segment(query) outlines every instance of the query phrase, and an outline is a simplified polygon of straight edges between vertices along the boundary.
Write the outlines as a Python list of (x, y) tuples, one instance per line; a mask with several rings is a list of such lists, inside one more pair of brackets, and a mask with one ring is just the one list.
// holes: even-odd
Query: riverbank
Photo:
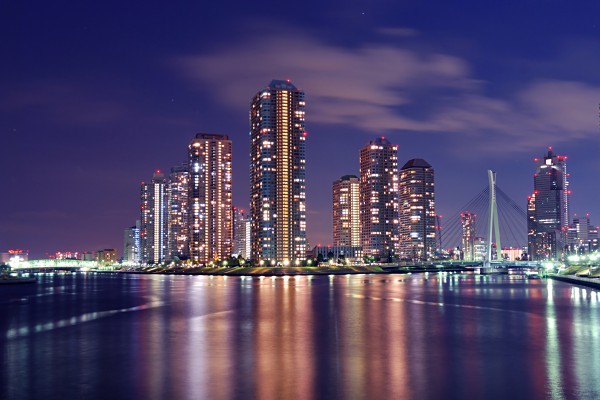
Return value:
[(123, 273), (152, 274), (187, 275), (207, 275), (230, 276), (284, 276), (307, 275), (357, 274), (378, 274), (389, 273), (378, 266), (353, 266), (335, 267), (330, 267), (210, 267), (188, 268), (155, 268), (115, 271)]
[(600, 289), (600, 279), (594, 278), (588, 278), (572, 275), (549, 275), (548, 277), (552, 279), (573, 284), (589, 287), (595, 289)]

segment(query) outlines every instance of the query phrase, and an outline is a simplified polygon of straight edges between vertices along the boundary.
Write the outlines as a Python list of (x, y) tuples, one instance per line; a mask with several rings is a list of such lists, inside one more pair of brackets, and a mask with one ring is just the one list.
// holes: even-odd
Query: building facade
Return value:
[(137, 220), (135, 225), (125, 229), (124, 234), (124, 245), (123, 260), (125, 263), (136, 264), (140, 263), (140, 222), (141, 221)]
[(475, 245), (476, 231), (475, 226), (476, 218), (476, 214), (466, 211), (460, 215), (462, 232), (461, 239), (462, 244), (463, 260), (470, 261), (475, 261)]
[(96, 261), (99, 263), (106, 264), (108, 265), (113, 264), (117, 262), (117, 257), (116, 250), (114, 249), (104, 249), (96, 251)]
[(305, 105), (304, 92), (298, 89), (289, 81), (275, 80), (254, 96), (251, 103), (250, 118), (250, 128), (251, 144), (250, 155), (251, 169), (250, 173), (251, 187), (251, 237), (252, 259), (256, 262), (265, 261), (269, 264), (288, 264), (305, 258), (306, 248), (306, 233), (305, 144), (306, 137), (305, 124)]
[(584, 216), (574, 216), (572, 223), (568, 230), (568, 252), (575, 254), (583, 254), (592, 252), (598, 250), (598, 227), (591, 224), (589, 213)]
[(390, 259), (396, 255), (397, 250), (399, 230), (398, 203), (398, 147), (382, 137), (371, 141), (360, 150), (360, 206), (361, 240), (364, 255), (378, 259)]
[(567, 231), (569, 224), (569, 186), (566, 162), (567, 157), (554, 154), (551, 148), (543, 157), (534, 159), (537, 167), (534, 176), (534, 192), (528, 203), (528, 249), (530, 257), (534, 260), (557, 260), (562, 259), (566, 250), (567, 240)]
[(149, 183), (142, 182), (141, 189), (140, 241), (141, 256), (141, 262), (150, 264), (159, 263), (165, 260), (166, 256), (167, 238), (167, 211), (166, 180), (163, 174), (158, 169), (154, 174), (152, 181)]
[(169, 176), (167, 191), (168, 213), (168, 221), (167, 258), (171, 260), (185, 260), (189, 259), (190, 251), (189, 222), (188, 214), (189, 212), (188, 202), (189, 198), (189, 185), (190, 183), (188, 165), (184, 165), (173, 167)]
[(189, 183), (188, 190), (189, 256), (193, 263), (202, 264), (224, 259), (230, 256), (232, 251), (233, 229), (232, 204), (232, 144), (227, 135), (198, 133), (188, 146)]
[(360, 231), (360, 182), (359, 178), (353, 175), (345, 175), (333, 183), (333, 246), (346, 246), (359, 247), (361, 244)]
[(248, 260), (251, 256), (251, 225), (250, 218), (244, 210), (236, 207), (234, 207), (234, 224), (233, 255), (237, 257), (241, 257)]
[(416, 260), (426, 260), (434, 257), (436, 248), (436, 223), (434, 177), (434, 169), (424, 159), (410, 159), (401, 169), (399, 173), (399, 207), (400, 229), (399, 254), (401, 259)]

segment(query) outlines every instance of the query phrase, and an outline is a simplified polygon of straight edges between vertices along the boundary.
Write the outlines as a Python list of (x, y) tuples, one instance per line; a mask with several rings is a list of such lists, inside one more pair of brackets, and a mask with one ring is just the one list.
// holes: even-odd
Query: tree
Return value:
[(319, 253), (317, 257), (317, 265), (323, 262), (324, 258), (322, 254), (323, 253)]

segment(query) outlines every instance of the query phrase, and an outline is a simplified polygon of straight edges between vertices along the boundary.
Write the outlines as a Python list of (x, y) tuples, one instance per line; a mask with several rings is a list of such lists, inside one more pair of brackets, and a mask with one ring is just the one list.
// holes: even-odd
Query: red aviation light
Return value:
[(305, 137), (306, 137), (308, 133), (305, 131), (303, 133), (304, 138)]
[(539, 190), (535, 190), (534, 193), (535, 195), (539, 194)]
[(534, 158), (535, 163), (536, 162), (539, 162), (539, 158), (535, 157), (537, 158)]
[(156, 172), (158, 174), (160, 174), (161, 173), (159, 169), (157, 169)]
[(289, 83), (292, 81), (290, 79), (286, 79), (286, 82)]

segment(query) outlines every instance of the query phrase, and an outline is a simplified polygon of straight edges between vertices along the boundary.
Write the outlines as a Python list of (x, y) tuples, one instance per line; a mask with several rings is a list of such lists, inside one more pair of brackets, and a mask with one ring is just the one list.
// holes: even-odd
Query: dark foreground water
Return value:
[(257, 278), (158, 276), (113, 274), (42, 275), (37, 285), (0, 285), (0, 399), (221, 399), (244, 398), (269, 399), (525, 399), (600, 398), (600, 293), (555, 281), (530, 280), (514, 276), (440, 275), (371, 275)]

